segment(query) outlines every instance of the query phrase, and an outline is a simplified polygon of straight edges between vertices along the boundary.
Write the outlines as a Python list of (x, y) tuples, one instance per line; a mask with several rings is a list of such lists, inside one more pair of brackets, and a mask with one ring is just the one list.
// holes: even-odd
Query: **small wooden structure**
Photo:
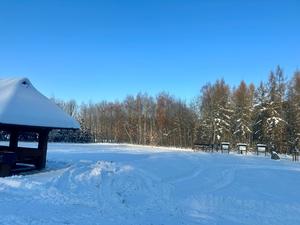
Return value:
[[(53, 129), (77, 129), (80, 127), (78, 122), (64, 112), (55, 104), (36, 90), (32, 85), (29, 80), (25, 78), (19, 79), (0, 79), (0, 131), (7, 133), (9, 137), (9, 142), (8, 146), (0, 146), (0, 176), (7, 176), (21, 168), (32, 169), (44, 169), (46, 164), (47, 146), (49, 132)], [(35, 134), (38, 140), (38, 144), (37, 148), (20, 147), (18, 144), (20, 135), (25, 132), (29, 132)]]
[(243, 154), (243, 153), (247, 154), (248, 152), (248, 144), (242, 143), (238, 143), (237, 146), (237, 151), (239, 154)]
[(207, 152), (208, 151), (213, 151), (213, 145), (211, 144), (198, 143), (194, 143), (193, 148), (194, 151), (199, 151), (199, 150)]
[(266, 157), (267, 153), (267, 145), (263, 144), (257, 144), (256, 147), (256, 152), (258, 156), (260, 153), (266, 154), (265, 155)]
[(221, 151), (222, 153), (227, 152), (229, 155), (230, 149), (230, 143), (228, 142), (221, 142)]

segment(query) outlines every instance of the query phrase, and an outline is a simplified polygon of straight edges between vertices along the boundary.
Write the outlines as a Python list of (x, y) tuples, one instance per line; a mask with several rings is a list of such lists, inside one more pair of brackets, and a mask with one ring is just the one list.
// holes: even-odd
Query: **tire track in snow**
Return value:
[[(121, 221), (134, 221), (138, 224), (142, 221), (145, 216), (152, 216), (151, 220), (167, 220), (171, 217), (177, 217), (182, 218), (180, 211), (171, 197), (171, 190), (172, 186), (162, 183), (160, 179), (140, 169), (134, 169), (125, 173), (103, 174), (102, 180), (100, 187), (101, 195), (97, 198), (99, 198), (100, 211), (103, 216), (108, 215), (111, 217), (107, 219), (120, 225)], [(165, 218), (159, 218), (155, 216), (158, 212), (167, 214)], [(115, 211), (116, 213), (112, 219), (111, 214)], [(180, 223), (184, 225), (184, 222)]]
[(176, 186), (176, 185), (193, 180), (197, 180), (198, 181), (193, 183), (198, 185), (196, 186), (203, 191), (201, 192), (208, 192), (206, 193), (213, 192), (225, 188), (233, 183), (235, 179), (236, 169), (237, 168), (219, 167), (215, 167), (217, 168), (202, 169), (204, 168), (197, 169), (190, 175), (186, 176), (182, 176), (174, 179), (169, 180), (168, 182)]
[(201, 195), (192, 197), (186, 200), (186, 206), (189, 210), (189, 214), (196, 221), (202, 224), (238, 224), (253, 225), (254, 222), (261, 225), (265, 225), (299, 224), (300, 222), (300, 204), (285, 204), (266, 201), (250, 200), (244, 200), (228, 196), (206, 195)]

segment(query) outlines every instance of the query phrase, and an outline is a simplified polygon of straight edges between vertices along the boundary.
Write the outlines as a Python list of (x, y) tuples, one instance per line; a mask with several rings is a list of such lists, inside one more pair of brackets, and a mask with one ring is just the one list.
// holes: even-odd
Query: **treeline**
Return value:
[[(104, 101), (97, 103), (82, 104), (79, 108), (74, 100), (66, 102), (60, 101), (53, 99), (60, 107), (80, 121), (81, 125), (81, 131), (74, 132), (72, 131), (54, 131), (50, 136), (50, 140), (57, 141), (74, 141), (74, 134), (84, 136), (88, 139), (80, 141), (107, 142), (111, 142), (118, 143), (123, 142), (148, 145), (162, 145), (183, 146), (187, 147), (192, 145), (196, 135), (197, 115), (186, 103), (173, 97), (166, 93), (161, 93), (155, 99), (145, 94), (139, 94), (136, 96), (129, 96), (122, 102), (108, 102)], [(87, 135), (81, 135), (83, 133)]]
[(202, 88), (200, 93), (191, 104), (163, 92), (154, 98), (145, 94), (140, 93), (135, 96), (129, 96), (123, 101), (91, 103), (78, 106), (74, 100), (65, 102), (56, 99), (52, 99), (68, 113), (81, 123), (81, 131), (55, 131), (51, 133), (50, 140), (55, 141), (90, 142), (122, 142), (147, 145), (156, 145), (186, 147), (191, 147), (194, 143), (217, 144), (223, 141), (228, 141), (234, 144), (241, 142), (253, 145), (257, 143), (265, 143), (281, 152), (287, 152), (296, 146), (299, 147), (300, 127), (300, 74), (298, 70), (291, 79), (287, 80), (282, 70), (279, 66), (269, 74), (267, 82), (262, 82), (256, 87), (252, 84), (247, 84), (243, 81), (236, 87), (231, 87), (223, 80), (219, 80), (212, 84), (208, 83)]

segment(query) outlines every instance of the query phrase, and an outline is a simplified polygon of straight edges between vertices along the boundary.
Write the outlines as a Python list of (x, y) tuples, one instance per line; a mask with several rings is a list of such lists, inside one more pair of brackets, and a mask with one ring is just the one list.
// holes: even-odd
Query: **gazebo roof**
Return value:
[(66, 113), (61, 109), (53, 102), (43, 95), (36, 89), (33, 86), (30, 81), (26, 78), (12, 78), (10, 79), (0, 79), (0, 125), (5, 126), (15, 125), (20, 126), (24, 126), (48, 128), (71, 129), (78, 129), (80, 126), (78, 122), (73, 118)]

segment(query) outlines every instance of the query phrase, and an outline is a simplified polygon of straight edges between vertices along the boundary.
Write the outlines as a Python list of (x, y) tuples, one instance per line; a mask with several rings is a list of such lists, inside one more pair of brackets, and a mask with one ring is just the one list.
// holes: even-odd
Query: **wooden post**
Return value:
[(293, 161), (299, 161), (299, 151), (295, 150), (294, 150), (292, 154)]
[(38, 151), (41, 151), (41, 153), (38, 159), (37, 160), (35, 165), (37, 169), (44, 169), (46, 165), (47, 148), (48, 140), (48, 136), (49, 132), (48, 130), (44, 130), (39, 132), (39, 136)]

